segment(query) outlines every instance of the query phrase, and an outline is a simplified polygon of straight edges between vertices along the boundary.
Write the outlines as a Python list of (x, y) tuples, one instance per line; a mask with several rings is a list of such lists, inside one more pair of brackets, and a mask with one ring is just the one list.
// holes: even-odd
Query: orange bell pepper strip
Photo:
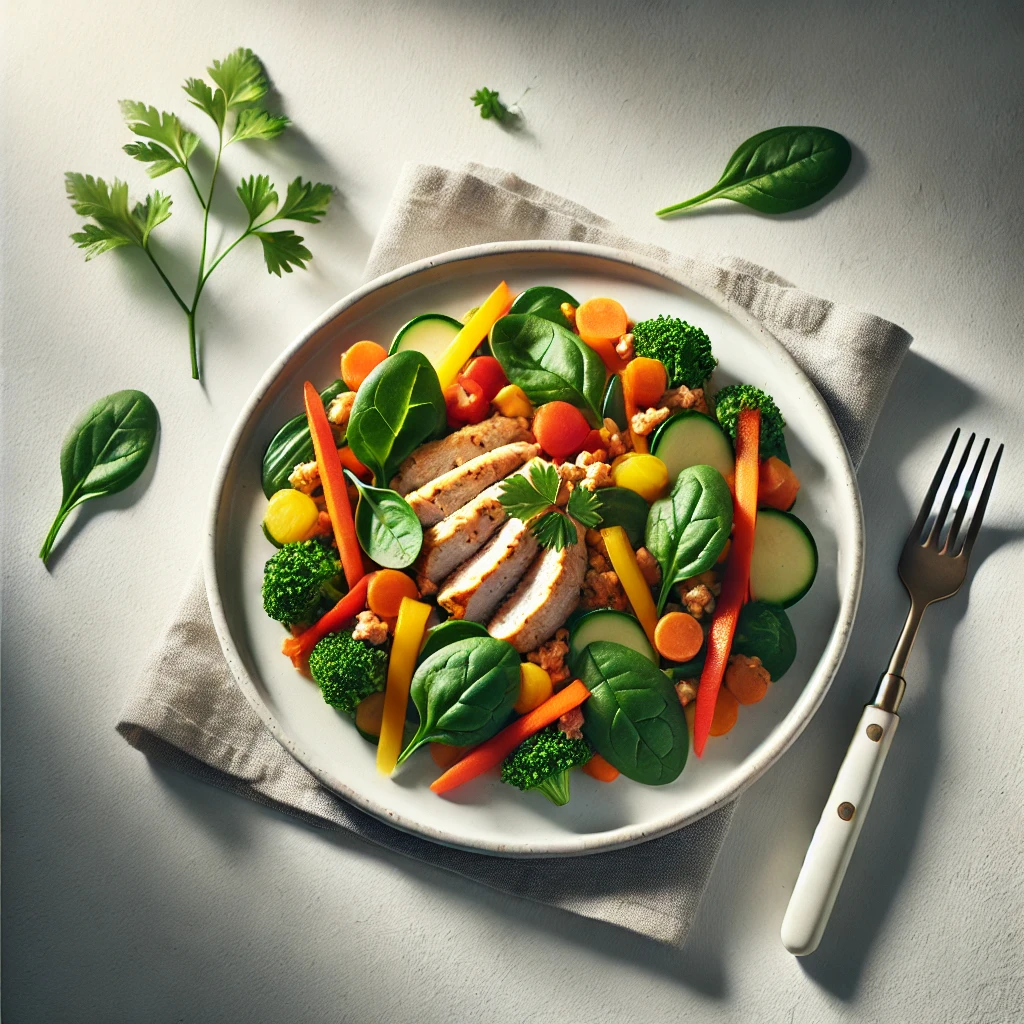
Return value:
[(589, 698), (590, 691), (583, 682), (577, 679), (533, 710), (510, 724), (493, 737), (476, 747), (431, 784), (431, 790), (438, 794), (443, 794), (475, 778), (499, 764), (525, 740)]
[(296, 667), (300, 667), (318, 641), (328, 634), (342, 629), (366, 607), (366, 598), (370, 577), (366, 575), (326, 613), (314, 624), (297, 636), (286, 638), (282, 644), (282, 652), (292, 660)]
[(707, 654), (697, 693), (693, 744), (696, 755), (701, 756), (711, 731), (718, 695), (730, 654), (739, 613), (748, 596), (757, 506), (759, 467), (760, 410), (743, 410), (739, 412), (736, 441), (736, 454), (734, 531), (720, 596), (715, 610), (707, 643)]
[(305, 408), (325, 498), (348, 588), (352, 589), (365, 574), (362, 554), (355, 531), (352, 511), (344, 478), (341, 460), (321, 398), (311, 383), (307, 381), (304, 385)]
[(628, 429), (634, 451), (643, 454), (649, 453), (648, 436), (635, 433), (632, 426), (632, 418), (638, 410), (630, 374), (624, 371), (621, 376), (623, 388), (623, 397)]

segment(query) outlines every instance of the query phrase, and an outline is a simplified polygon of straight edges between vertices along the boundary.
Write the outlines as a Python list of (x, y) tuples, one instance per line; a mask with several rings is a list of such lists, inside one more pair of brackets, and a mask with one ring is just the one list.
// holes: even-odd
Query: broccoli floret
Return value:
[(288, 625), (313, 622), (322, 598), (337, 601), (343, 594), (336, 586), (340, 581), (340, 564), (332, 551), (315, 539), (283, 545), (265, 564), (262, 592), (265, 612), (272, 618)]
[(723, 387), (714, 397), (715, 413), (722, 429), (735, 442), (740, 409), (760, 409), (761, 415), (759, 451), (761, 458), (776, 457), (789, 464), (789, 458), (784, 436), (785, 420), (771, 396), (756, 387), (745, 383)]
[(317, 642), (309, 656), (309, 670), (319, 686), (325, 702), (353, 717), (360, 701), (373, 693), (382, 691), (385, 686), (388, 658), (386, 650), (382, 647), (375, 647), (354, 638), (351, 632), (340, 632), (327, 635)]
[(502, 765), (501, 780), (524, 791), (536, 789), (557, 805), (565, 805), (570, 799), (570, 769), (586, 763), (593, 754), (588, 744), (584, 739), (571, 739), (555, 725), (551, 725), (529, 737), (506, 758)]
[(636, 324), (632, 330), (635, 355), (658, 359), (665, 365), (670, 387), (686, 386), (691, 389), (703, 387), (718, 363), (712, 353), (710, 340), (704, 331), (677, 318), (658, 316), (657, 318), (643, 321)]

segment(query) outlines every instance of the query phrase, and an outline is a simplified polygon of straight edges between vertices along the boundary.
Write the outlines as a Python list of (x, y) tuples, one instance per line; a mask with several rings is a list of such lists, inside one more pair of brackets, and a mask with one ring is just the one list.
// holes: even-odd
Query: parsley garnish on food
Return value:
[(579, 487), (572, 489), (566, 509), (568, 515), (555, 506), (560, 484), (556, 468), (549, 463), (536, 463), (530, 466), (528, 475), (516, 474), (503, 480), (499, 500), (508, 515), (527, 523), (541, 547), (561, 550), (576, 541), (577, 536), (573, 518), (587, 528), (595, 528), (601, 523), (599, 499), (590, 491)]
[(217, 128), (217, 143), (207, 189), (200, 188), (191, 160), (202, 144), (199, 136), (185, 128), (178, 116), (134, 100), (122, 101), (121, 108), (130, 131), (144, 141), (125, 144), (124, 152), (145, 164), (148, 176), (154, 178), (180, 169), (185, 173), (204, 213), (201, 249), (191, 301), (186, 302), (157, 259), (150, 244), (152, 231), (171, 216), (172, 199), (157, 190), (130, 207), (127, 184), (114, 177), (109, 185), (104, 179), (73, 172), (66, 173), (67, 196), (76, 213), (92, 219), (70, 238), (85, 251), (86, 260), (116, 248), (132, 245), (143, 250), (187, 318), (192, 377), (199, 380), (196, 328), (196, 312), (208, 277), (233, 248), (249, 237), (259, 238), (268, 272), (278, 275), (302, 267), (312, 258), (301, 237), (291, 230), (264, 231), (273, 222), (284, 220), (318, 223), (326, 213), (332, 192), (331, 186), (294, 179), (288, 186), (283, 202), (267, 175), (244, 177), (235, 190), (249, 220), (243, 232), (218, 255), (207, 252), (210, 211), (224, 148), (236, 142), (273, 140), (291, 124), (286, 116), (270, 113), (259, 104), (271, 88), (259, 58), (246, 48), (240, 48), (207, 69), (214, 86), (200, 78), (188, 78), (183, 87), (192, 104), (209, 116)]
[(498, 121), (505, 121), (509, 116), (509, 108), (500, 100), (498, 91), (483, 87), (475, 92), (471, 99), (474, 104), (480, 108), (480, 116), (484, 119), (494, 119)]

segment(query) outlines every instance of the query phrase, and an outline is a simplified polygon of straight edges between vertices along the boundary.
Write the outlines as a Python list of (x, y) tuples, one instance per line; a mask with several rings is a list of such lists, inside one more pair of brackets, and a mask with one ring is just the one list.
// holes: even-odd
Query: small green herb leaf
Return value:
[(560, 511), (553, 509), (541, 516), (531, 524), (531, 529), (540, 547), (560, 551), (577, 540), (576, 528), (570, 519)]
[(506, 105), (500, 100), (498, 91), (483, 87), (476, 90), (471, 99), (475, 106), (479, 108), (481, 118), (503, 121), (509, 116), (509, 111)]
[(278, 195), (270, 181), (269, 177), (265, 175), (252, 175), (247, 179), (243, 178), (236, 190), (240, 200), (248, 213), (250, 225), (254, 223), (263, 212), (278, 201)]
[(123, 146), (124, 152), (142, 162), (150, 164), (145, 171), (149, 177), (155, 178), (177, 169), (182, 166), (178, 159), (162, 146), (156, 143), (130, 143)]
[(295, 266), (305, 270), (306, 263), (313, 257), (310, 251), (303, 245), (303, 238), (289, 229), (275, 232), (253, 232), (262, 243), (264, 256), (268, 271), (280, 277), (282, 271), (291, 273)]
[(61, 526), (72, 509), (86, 501), (124, 490), (141, 475), (154, 449), (158, 425), (157, 409), (147, 395), (135, 390), (123, 390), (105, 397), (90, 406), (66, 436), (61, 451), (61, 470), (63, 493), (60, 509), (39, 553), (45, 563)]
[(285, 198), (274, 219), (294, 220), (309, 223), (318, 223), (325, 216), (332, 194), (331, 186), (321, 183), (303, 182), (300, 176), (288, 185)]
[(109, 186), (102, 178), (70, 172), (65, 177), (67, 194), (76, 213), (93, 218), (97, 224), (84, 224), (81, 231), (72, 234), (72, 241), (85, 250), (87, 260), (107, 251), (127, 245), (146, 246), (151, 231), (170, 216), (171, 198), (157, 191), (148, 196), (144, 203), (137, 203), (130, 214), (128, 208), (128, 186), (115, 178)]
[[(139, 101), (126, 100), (121, 102), (121, 109), (130, 130), (138, 136), (151, 139), (160, 145), (155, 148), (170, 154), (180, 167), (184, 167), (200, 143), (199, 136), (184, 129), (178, 117), (172, 113), (162, 112)], [(148, 162), (152, 158), (137, 151), (129, 151), (135, 158)], [(138, 147), (144, 154), (150, 152), (144, 147)], [(160, 161), (166, 157), (156, 157)]]
[(257, 102), (267, 93), (269, 85), (260, 61), (253, 53), (251, 49), (239, 47), (222, 61), (214, 60), (207, 70), (214, 82), (224, 91), (227, 110)]
[(189, 96), (192, 104), (207, 113), (219, 128), (223, 128), (225, 122), (227, 105), (224, 93), (221, 89), (213, 90), (202, 78), (188, 78), (182, 88)]
[(137, 203), (133, 209), (132, 217), (140, 226), (142, 233), (142, 243), (143, 247), (147, 246), (150, 234), (154, 228), (168, 219), (171, 215), (172, 199), (156, 190), (152, 193), (148, 195), (143, 203)]
[(516, 473), (506, 478), (501, 482), (499, 500), (509, 516), (528, 522), (554, 505), (560, 485), (557, 471), (552, 464), (538, 461), (530, 465), (528, 474)]
[(403, 569), (412, 564), (420, 553), (423, 537), (422, 525), (408, 502), (395, 491), (366, 485), (346, 469), (347, 478), (358, 488), (359, 500), (354, 518), (357, 537), (362, 548), (373, 561), (384, 568)]
[(266, 140), (275, 138), (284, 132), (290, 123), (289, 118), (283, 115), (274, 115), (262, 109), (248, 108), (241, 111), (238, 118), (232, 135), (227, 144), (245, 140)]
[(740, 202), (762, 213), (775, 214), (785, 213), (805, 207), (823, 198), (840, 182), (850, 165), (852, 153), (849, 142), (837, 132), (824, 128), (799, 126), (774, 128), (760, 133), (747, 140), (735, 151), (717, 184), (710, 189), (686, 201), (657, 210), (657, 216), (668, 216), (719, 198)]
[(567, 506), (568, 513), (582, 524), (586, 528), (595, 529), (602, 524), (601, 506), (599, 497), (595, 492), (577, 485), (571, 492)]

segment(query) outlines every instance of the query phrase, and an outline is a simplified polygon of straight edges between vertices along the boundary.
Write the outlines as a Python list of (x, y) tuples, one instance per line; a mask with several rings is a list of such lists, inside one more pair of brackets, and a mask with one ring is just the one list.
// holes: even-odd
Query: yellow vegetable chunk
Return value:
[(377, 768), (381, 773), (390, 775), (395, 767), (401, 750), (410, 686), (427, 621), (431, 611), (430, 605), (404, 596), (400, 605), (388, 669), (383, 715), (377, 754)]
[(290, 488), (285, 488), (275, 492), (270, 499), (263, 522), (264, 528), (273, 540), (280, 544), (292, 543), (308, 539), (317, 524), (319, 510), (313, 499), (306, 494)]
[(515, 298), (503, 280), (499, 285), (476, 311), (451, 342), (442, 356), (437, 368), (438, 378), (442, 391), (456, 380), (463, 367), (486, 336), (496, 321), (507, 312)]
[(524, 714), (534, 709), (552, 696), (553, 692), (553, 684), (549, 673), (538, 665), (531, 662), (522, 662), (520, 672), (520, 687), (518, 699), (514, 706), (514, 710), (520, 714)]
[(622, 461), (616, 460), (612, 468), (613, 485), (634, 491), (647, 501), (652, 502), (661, 498), (668, 492), (670, 481), (668, 470), (664, 462), (656, 456), (638, 453), (632, 453), (631, 457), (621, 457)]
[(500, 389), (493, 400), (494, 406), (502, 415), (510, 417), (532, 417), (534, 409), (531, 402), (521, 388), (517, 385), (510, 384)]
[[(618, 576), (627, 597), (652, 647), (656, 650), (655, 633), (658, 618), (650, 587), (639, 568), (635, 554), (623, 527), (615, 526), (601, 529), (601, 534), (606, 546), (612, 566)], [(637, 456), (644, 459), (649, 456)]]

